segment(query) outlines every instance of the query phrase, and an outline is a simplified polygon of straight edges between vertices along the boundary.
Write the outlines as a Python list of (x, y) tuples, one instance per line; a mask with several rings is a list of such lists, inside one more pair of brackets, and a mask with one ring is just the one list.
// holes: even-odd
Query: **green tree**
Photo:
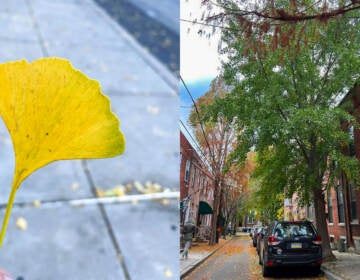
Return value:
[[(349, 142), (349, 136), (341, 127), (341, 122), (357, 123), (343, 107), (337, 106), (341, 99), (354, 85), (360, 75), (359, 43), (360, 37), (359, 12), (355, 11), (351, 17), (340, 17), (330, 21), (325, 25), (319, 24), (316, 31), (319, 37), (315, 41), (304, 42), (289, 38), (290, 42), (286, 49), (272, 49), (273, 33), (275, 29), (269, 29), (269, 36), (263, 35), (260, 41), (256, 46), (256, 50), (249, 49), (248, 41), (238, 36), (236, 29), (237, 19), (229, 17), (228, 25), (232, 28), (223, 31), (223, 39), (226, 43), (228, 62), (224, 63), (224, 76), (227, 82), (234, 87), (231, 94), (217, 101), (211, 108), (215, 117), (219, 114), (237, 120), (236, 127), (241, 129), (233, 159), (243, 161), (248, 151), (254, 148), (258, 155), (258, 165), (257, 176), (261, 178), (261, 187), (270, 189), (272, 187), (276, 193), (283, 191), (289, 196), (296, 192), (304, 203), (312, 202), (315, 208), (316, 224), (323, 241), (323, 257), (333, 257), (330, 247), (326, 222), (324, 192), (342, 171), (350, 178), (358, 179), (359, 165), (357, 159), (343, 155), (343, 149)], [(325, 175), (330, 178), (325, 185), (324, 180)], [(329, 160), (338, 163), (329, 165)], [(314, 32), (311, 28), (303, 32)], [(297, 44), (302, 44), (300, 49)], [(302, 27), (295, 25), (297, 29)]]

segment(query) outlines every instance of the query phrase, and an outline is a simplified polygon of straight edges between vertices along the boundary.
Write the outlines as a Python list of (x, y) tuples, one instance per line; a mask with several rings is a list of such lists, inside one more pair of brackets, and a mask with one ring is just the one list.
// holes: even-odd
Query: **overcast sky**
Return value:
[(209, 39), (198, 35), (199, 25), (185, 22), (182, 20), (189, 20), (191, 21), (196, 18), (200, 19), (205, 8), (200, 6), (201, 0), (180, 0), (180, 73), (187, 84), (196, 80), (209, 78), (213, 79), (219, 74), (220, 58), (217, 49), (220, 36), (220, 32), (218, 32)]

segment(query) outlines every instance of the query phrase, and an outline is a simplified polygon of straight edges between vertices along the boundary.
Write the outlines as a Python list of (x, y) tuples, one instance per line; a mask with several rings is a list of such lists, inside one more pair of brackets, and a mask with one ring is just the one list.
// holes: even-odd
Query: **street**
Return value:
[(153, 55), (158, 59), (171, 71), (175, 74), (179, 71), (180, 42), (179, 33), (179, 2), (174, 0), (167, 0), (157, 1), (155, 6), (153, 1), (145, 0), (127, 1), (129, 0), (96, 0), (97, 3), (116, 21), (121, 25), (143, 46)]
[(220, 249), (185, 277), (182, 279), (187, 280), (218, 280), (247, 279), (251, 280), (266, 279), (286, 279), (288, 280), (295, 279), (299, 280), (312, 279), (324, 280), (329, 279), (322, 275), (316, 276), (312, 275), (306, 269), (302, 268), (280, 269), (274, 272), (272, 277), (262, 278), (261, 266), (258, 263), (258, 257), (255, 249), (248, 238), (244, 236), (240, 237), (236, 237), (232, 240), (228, 242)]
[[(248, 238), (235, 238), (220, 249), (186, 277), (184, 279), (188, 280), (219, 279), (227, 280), (236, 279), (250, 279), (250, 263), (251, 257), (249, 247), (250, 244)], [(190, 254), (191, 256), (191, 249)]]

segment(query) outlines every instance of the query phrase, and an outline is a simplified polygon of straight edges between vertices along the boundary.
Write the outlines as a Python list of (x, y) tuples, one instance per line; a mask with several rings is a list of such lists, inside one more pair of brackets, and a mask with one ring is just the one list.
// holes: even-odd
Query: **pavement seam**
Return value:
[[(39, 201), (41, 207), (45, 207), (68, 206), (78, 207), (87, 205), (102, 204), (107, 204), (132, 203), (142, 201), (157, 201), (165, 199), (168, 200), (179, 200), (180, 192), (158, 192), (160, 193), (140, 194), (134, 194), (121, 196), (99, 197), (84, 198), (70, 199), (59, 199)], [(14, 202), (13, 207), (16, 208), (24, 208), (29, 207), (34, 208), (34, 201), (26, 201), (22, 202)], [(0, 209), (5, 209), (8, 203), (0, 203)]]
[(229, 239), (221, 246), (220, 246), (213, 251), (211, 252), (203, 258), (196, 262), (187, 270), (182, 273), (180, 271), (180, 279), (182, 279), (188, 275), (190, 273), (197, 267), (205, 261), (211, 256), (226, 245), (226, 244), (232, 240), (233, 239)]
[(179, 82), (175, 75), (173, 74), (158, 60), (142, 46), (137, 42), (135, 38), (109, 16), (97, 3), (92, 0), (84, 0), (91, 3), (91, 5), (85, 5), (88, 7), (92, 7), (95, 13), (102, 17), (110, 26), (114, 30), (119, 34), (133, 47), (135, 52), (153, 69), (155, 73), (161, 77), (169, 86), (172, 89), (179, 95)]
[[(131, 280), (131, 278), (128, 269), (124, 260), (122, 252), (120, 248), (120, 246), (116, 239), (116, 237), (109, 218), (106, 212), (105, 208), (103, 204), (98, 204), (98, 207), (100, 211), (102, 217), (104, 221), (111, 241), (113, 245), (116, 252), (117, 258), (121, 266), (126, 280)], [(96, 192), (96, 188), (91, 174), (90, 171), (87, 166), (87, 162), (86, 160), (82, 160), (82, 167), (89, 184), (94, 195), (95, 197)]]
[(40, 28), (36, 19), (33, 8), (30, 2), (30, 0), (25, 0), (27, 7), (29, 11), (30, 16), (33, 23), (33, 26), (35, 30), (37, 36), (38, 42), (41, 48), (44, 57), (49, 57), (49, 53), (45, 45), (45, 41), (41, 33)]

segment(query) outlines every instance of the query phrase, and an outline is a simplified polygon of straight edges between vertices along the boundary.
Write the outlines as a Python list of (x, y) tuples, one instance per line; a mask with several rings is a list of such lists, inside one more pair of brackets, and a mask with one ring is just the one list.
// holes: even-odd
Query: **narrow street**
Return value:
[(228, 242), (225, 246), (220, 249), (186, 277), (183, 279), (188, 280), (201, 280), (220, 279), (224, 280), (243, 279), (250, 279), (250, 253), (249, 246), (250, 244), (248, 239), (244, 238), (234, 238), (232, 241)]
[(266, 278), (262, 277), (261, 267), (258, 263), (258, 257), (255, 249), (252, 245), (249, 238), (243, 237), (235, 237), (234, 239), (227, 243), (198, 267), (183, 279), (186, 280), (228, 280), (239, 279), (243, 280), (284, 279), (290, 280), (294, 279), (299, 280), (311, 279), (324, 280), (329, 279), (322, 274), (318, 276), (312, 275), (308, 270), (303, 268), (279, 269), (275, 271), (272, 276)]

